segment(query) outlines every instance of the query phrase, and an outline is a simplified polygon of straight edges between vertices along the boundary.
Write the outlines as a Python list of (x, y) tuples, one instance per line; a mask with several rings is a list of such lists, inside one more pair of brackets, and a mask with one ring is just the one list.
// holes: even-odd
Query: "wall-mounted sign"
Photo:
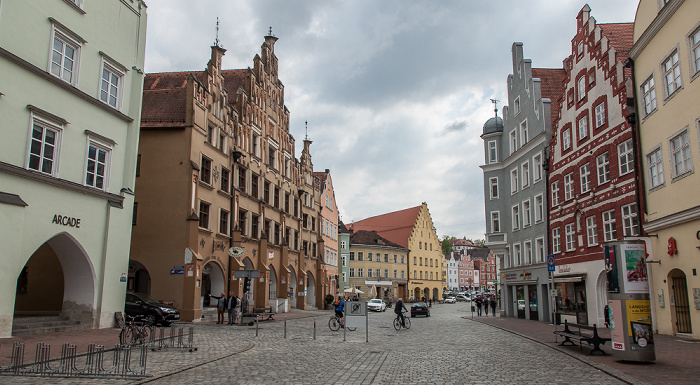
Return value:
[(122, 273), (120, 278), (120, 282), (126, 282), (127, 280), (127, 273)]
[(171, 275), (184, 275), (184, 269), (171, 269), (170, 272)]
[(677, 247), (675, 238), (671, 237), (668, 240), (668, 249), (667, 253), (670, 255), (674, 255), (677, 254)]
[(56, 214), (52, 219), (52, 223), (60, 225), (72, 227), (76, 228), (80, 228), (80, 225), (81, 219), (72, 217), (64, 216)]
[(232, 257), (238, 257), (243, 255), (244, 253), (244, 249), (241, 247), (236, 246), (229, 248), (228, 254)]

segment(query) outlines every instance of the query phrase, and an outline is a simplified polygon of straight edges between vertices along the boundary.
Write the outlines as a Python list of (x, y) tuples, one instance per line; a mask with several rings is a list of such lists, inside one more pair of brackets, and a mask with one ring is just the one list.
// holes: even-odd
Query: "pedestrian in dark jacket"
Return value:
[(490, 304), (492, 311), (492, 316), (495, 317), (496, 313), (496, 307), (497, 303), (495, 297), (491, 299)]
[(480, 316), (482, 315), (482, 309), (483, 301), (481, 297), (477, 297), (476, 301), (475, 301), (477, 308), (477, 315)]
[(222, 292), (220, 296), (216, 296), (208, 295), (212, 298), (217, 299), (217, 324), (223, 324), (224, 322), (224, 314), (226, 307), (227, 300), (225, 295), (226, 294)]
[(488, 297), (485, 297), (484, 300), (483, 305), (485, 313), (485, 316), (488, 316), (489, 306), (489, 301)]

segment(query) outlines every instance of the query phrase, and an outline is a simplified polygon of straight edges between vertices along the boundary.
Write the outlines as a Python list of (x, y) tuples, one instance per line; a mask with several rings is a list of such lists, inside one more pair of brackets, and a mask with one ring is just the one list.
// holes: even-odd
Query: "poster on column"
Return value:
[(625, 293), (630, 294), (636, 293), (643, 294), (648, 294), (648, 283), (646, 263), (645, 259), (646, 255), (644, 244), (622, 244), (620, 247), (623, 262), (624, 278), (624, 283)]
[(627, 300), (627, 316), (629, 324), (628, 331), (628, 340), (631, 350), (646, 350), (653, 349), (652, 344), (654, 343), (653, 334), (651, 327), (651, 309), (649, 300)]
[(608, 300), (610, 329), (612, 344), (612, 349), (616, 350), (625, 351), (624, 320), (622, 309), (621, 300)]

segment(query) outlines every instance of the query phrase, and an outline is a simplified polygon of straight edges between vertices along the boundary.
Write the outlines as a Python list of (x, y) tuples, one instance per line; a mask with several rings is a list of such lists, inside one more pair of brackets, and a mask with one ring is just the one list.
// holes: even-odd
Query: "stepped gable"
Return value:
[(408, 241), (417, 219), (421, 206), (418, 206), (410, 208), (365, 219), (352, 223), (351, 227), (353, 231), (366, 230), (375, 230), (380, 235), (386, 239), (399, 245), (404, 248), (408, 248)]
[(245, 88), (245, 82), (246, 74), (248, 70), (244, 69), (231, 69), (229, 70), (221, 70), (221, 73), (224, 78), (224, 87), (227, 91), (230, 104), (232, 104), (236, 99), (236, 95), (239, 88)]
[(532, 78), (540, 78), (540, 89), (541, 97), (550, 99), (551, 113), (552, 120), (559, 115), (559, 111), (561, 107), (557, 100), (564, 94), (564, 81), (566, 77), (566, 71), (562, 68), (532, 68)]
[(153, 128), (166, 127), (184, 127), (186, 114), (186, 86), (188, 77), (194, 73), (191, 72), (171, 72), (167, 73), (158, 73), (146, 74), (144, 79), (142, 109), (141, 120), (141, 127), (149, 127)]
[(382, 237), (375, 231), (360, 230), (353, 233), (350, 238), (350, 243), (353, 244), (370, 245), (385, 246), (397, 248), (401, 248), (403, 247), (386, 239)]

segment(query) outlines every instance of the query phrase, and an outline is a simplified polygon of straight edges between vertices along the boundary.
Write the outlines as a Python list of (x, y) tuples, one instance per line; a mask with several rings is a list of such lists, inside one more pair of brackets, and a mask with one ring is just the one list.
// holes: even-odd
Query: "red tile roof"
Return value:
[(597, 24), (601, 29), (603, 35), (609, 39), (609, 46), (614, 47), (618, 54), (616, 59), (619, 61), (625, 61), (629, 56), (629, 52), (633, 45), (633, 31), (634, 23), (612, 23), (608, 24)]
[(230, 70), (222, 70), (221, 72), (224, 78), (224, 86), (228, 94), (229, 101), (233, 104), (236, 99), (236, 93), (239, 88), (244, 88), (246, 74), (247, 70), (245, 69), (232, 69)]
[(370, 245), (385, 246), (397, 248), (401, 248), (401, 246), (382, 237), (375, 231), (360, 230), (353, 233), (350, 238), (350, 244)]
[(561, 68), (532, 68), (532, 77), (541, 79), (541, 98), (549, 98), (551, 101), (551, 121), (554, 121), (559, 115), (559, 111), (561, 106), (558, 102), (559, 98), (563, 96), (565, 88), (563, 83), (566, 77), (565, 69)]
[(349, 225), (353, 231), (366, 230), (375, 230), (380, 236), (405, 248), (408, 248), (408, 239), (413, 229), (419, 213), (422, 206), (414, 207), (365, 219), (355, 222)]

